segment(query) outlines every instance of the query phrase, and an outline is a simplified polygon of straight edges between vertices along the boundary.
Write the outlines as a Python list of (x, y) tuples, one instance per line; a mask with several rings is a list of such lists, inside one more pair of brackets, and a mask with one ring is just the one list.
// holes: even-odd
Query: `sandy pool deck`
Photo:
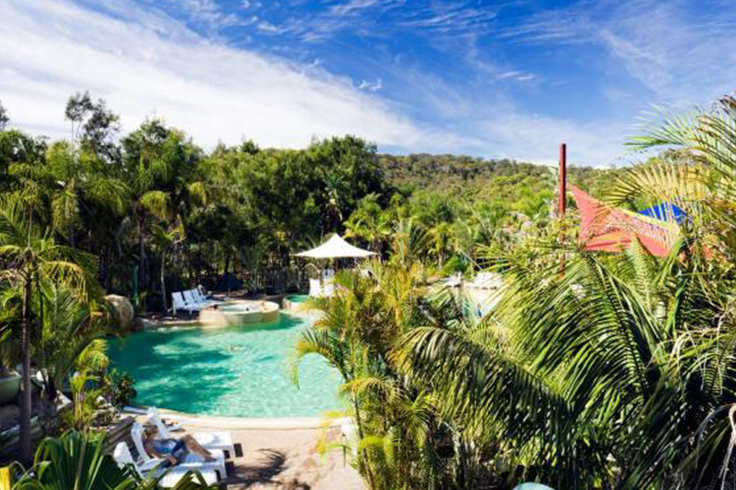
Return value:
[[(174, 422), (183, 427), (186, 432), (175, 432), (176, 436), (199, 431), (230, 431), (237, 452), (228, 459), (227, 467), (228, 477), (225, 481), (227, 490), (253, 489), (324, 490), (362, 490), (366, 488), (360, 476), (343, 457), (342, 451), (335, 450), (321, 456), (317, 449), (318, 442), (324, 431), (318, 419), (246, 419), (193, 416), (162, 411), (163, 420)], [(330, 427), (327, 433), (328, 442), (338, 441), (340, 432), (339, 427)], [(146, 417), (138, 416), (141, 421)]]

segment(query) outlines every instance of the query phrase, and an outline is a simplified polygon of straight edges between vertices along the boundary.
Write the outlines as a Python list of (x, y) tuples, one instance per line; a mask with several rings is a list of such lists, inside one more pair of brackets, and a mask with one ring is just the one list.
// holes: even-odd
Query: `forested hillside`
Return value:
[[(489, 194), (503, 198), (515, 198), (524, 188), (542, 190), (554, 185), (556, 174), (555, 168), (507, 159), (485, 159), (462, 155), (452, 155), (448, 154), (436, 155), (423, 153), (404, 156), (381, 154), (377, 158), (388, 182), (405, 191), (427, 190), (439, 192), (466, 193), (473, 195), (479, 193)], [(572, 183), (595, 194), (614, 178), (616, 171), (595, 169), (590, 167), (582, 167), (570, 166), (569, 171), (569, 178)]]

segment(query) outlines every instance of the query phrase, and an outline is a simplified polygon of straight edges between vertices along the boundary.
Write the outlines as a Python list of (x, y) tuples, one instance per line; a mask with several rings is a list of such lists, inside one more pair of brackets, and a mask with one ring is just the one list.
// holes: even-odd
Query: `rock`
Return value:
[(138, 317), (135, 321), (133, 327), (133, 331), (141, 331), (156, 328), (158, 325), (158, 323), (149, 319)]
[(133, 323), (134, 315), (134, 310), (132, 304), (126, 297), (117, 295), (107, 295), (105, 299), (110, 307), (115, 328), (130, 330)]

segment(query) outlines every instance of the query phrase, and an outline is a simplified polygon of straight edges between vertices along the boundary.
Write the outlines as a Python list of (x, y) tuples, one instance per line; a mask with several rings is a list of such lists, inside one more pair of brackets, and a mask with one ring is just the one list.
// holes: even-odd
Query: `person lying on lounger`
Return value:
[(187, 453), (192, 453), (197, 454), (203, 457), (208, 462), (215, 461), (215, 459), (209, 451), (203, 447), (190, 435), (186, 435), (180, 438), (157, 439), (158, 429), (155, 425), (146, 426), (145, 433), (144, 448), (147, 453), (152, 457), (164, 459), (172, 466), (182, 462)]

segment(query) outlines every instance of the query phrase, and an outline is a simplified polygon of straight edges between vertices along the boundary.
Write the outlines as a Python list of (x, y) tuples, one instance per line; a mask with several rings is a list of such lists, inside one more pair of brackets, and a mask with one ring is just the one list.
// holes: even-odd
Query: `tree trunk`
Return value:
[(112, 265), (113, 252), (111, 247), (106, 248), (107, 252), (105, 255), (105, 267), (104, 288), (108, 293), (111, 289), (112, 275)]
[(69, 243), (70, 247), (74, 248), (75, 246), (75, 233), (73, 220), (70, 219), (69, 228)]
[(202, 253), (202, 244), (201, 241), (198, 245), (197, 257), (196, 266), (196, 280), (197, 284), (201, 284), (202, 282), (201, 275)]
[(167, 294), (165, 282), (165, 252), (162, 252), (161, 258), (160, 273), (161, 292), (162, 296), (162, 302), (164, 314), (168, 312)]
[(145, 287), (144, 284), (145, 276), (144, 272), (145, 258), (145, 250), (143, 234), (143, 226), (142, 219), (139, 217), (137, 221), (138, 240), (139, 256), (138, 281), (139, 283), (139, 288)]
[(22, 388), (20, 408), (20, 442), (19, 446), (20, 458), (20, 462), (27, 468), (32, 462), (31, 420), (32, 418), (32, 403), (30, 338), (32, 277), (27, 277), (25, 281), (23, 295), (21, 345), (22, 363)]
[[(359, 437), (361, 442), (365, 437), (361, 418), (359, 405), (357, 399), (357, 395), (353, 395), (353, 403), (355, 412), (356, 424), (358, 432)], [(375, 482), (373, 476), (371, 467), (371, 463), (369, 459), (367, 449), (363, 446), (362, 452), (365, 464), (365, 468), (370, 488), (375, 490)]]

